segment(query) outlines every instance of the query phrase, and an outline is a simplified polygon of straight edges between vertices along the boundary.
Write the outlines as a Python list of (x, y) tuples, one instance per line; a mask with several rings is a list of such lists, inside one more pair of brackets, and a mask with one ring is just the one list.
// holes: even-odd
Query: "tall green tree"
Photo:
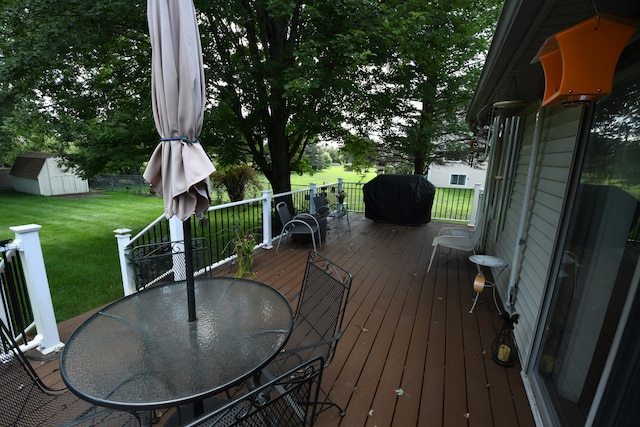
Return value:
[(137, 171), (150, 154), (157, 140), (150, 104), (150, 47), (147, 34), (146, 7), (143, 1), (113, 0), (92, 3), (81, 0), (2, 0), (0, 19), (0, 130), (3, 145), (13, 147), (20, 145), (57, 151), (79, 165), (88, 178), (102, 171), (117, 172)]
[(479, 76), (483, 62), (483, 55), (487, 49), (500, 9), (501, 2), (494, 0), (454, 0), (427, 2), (420, 0), (397, 2), (387, 9), (388, 22), (386, 28), (390, 38), (396, 40), (397, 47), (388, 58), (389, 62), (384, 65), (386, 84), (389, 88), (385, 98), (388, 114), (385, 118), (379, 136), (382, 142), (378, 148), (379, 160), (390, 162), (412, 164), (414, 174), (424, 174), (430, 164), (444, 159), (462, 159), (469, 155), (469, 144), (471, 135), (463, 117)]
[(201, 32), (207, 65), (208, 86), (211, 90), (213, 107), (205, 131), (212, 135), (203, 139), (215, 141), (221, 159), (228, 161), (248, 155), (269, 180), (275, 192), (290, 191), (290, 174), (294, 171), (302, 171), (306, 166), (303, 156), (307, 147), (316, 143), (319, 137), (341, 139), (347, 132), (342, 126), (358, 104), (355, 100), (367, 96), (367, 86), (361, 84), (374, 55), (371, 50), (372, 40), (379, 33), (380, 11), (375, 1), (349, 0), (337, 1), (329, 0), (300, 1), (280, 0), (224, 0), (213, 2), (196, 0), (196, 7), (202, 14)]
[[(484, 45), (469, 39), (488, 23), (482, 14), (490, 0), (405, 1), (343, 0), (194, 0), (199, 16), (209, 100), (202, 137), (203, 144), (219, 164), (230, 165), (250, 160), (266, 175), (276, 193), (290, 190), (290, 174), (308, 166), (303, 156), (307, 147), (325, 139), (342, 142), (356, 164), (374, 163), (376, 153), (374, 141), (381, 139), (388, 145), (383, 151), (394, 151), (411, 157), (417, 166), (433, 152), (432, 146), (444, 132), (442, 125), (455, 126), (454, 113), (464, 103), (467, 83), (463, 82), (469, 61)], [(150, 47), (147, 32), (145, 0), (104, 0), (100, 2), (39, 0), (3, 0), (0, 27), (0, 137), (14, 144), (33, 141), (51, 145), (53, 140), (68, 159), (77, 162), (88, 177), (102, 171), (121, 172), (136, 170), (147, 160), (157, 142), (150, 104)]]

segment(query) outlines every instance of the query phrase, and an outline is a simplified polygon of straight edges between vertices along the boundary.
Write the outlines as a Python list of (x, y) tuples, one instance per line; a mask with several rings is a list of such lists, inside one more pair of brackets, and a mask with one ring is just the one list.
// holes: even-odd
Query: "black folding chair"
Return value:
[(309, 214), (303, 213), (297, 215), (293, 217), (289, 211), (288, 207), (285, 202), (281, 202), (276, 205), (276, 210), (283, 225), (283, 229), (276, 248), (276, 253), (278, 252), (281, 241), (288, 235), (306, 235), (311, 237), (314, 250), (316, 249), (316, 235), (318, 238), (318, 244), (321, 244), (320, 226), (316, 218)]
[(224, 427), (229, 426), (264, 427), (298, 427), (313, 426), (324, 361), (318, 357), (303, 363), (272, 380), (191, 423), (188, 427)]
[[(342, 325), (353, 276), (346, 270), (314, 250), (309, 252), (294, 321), (293, 329), (285, 348), (267, 368), (264, 372), (267, 377), (283, 373), (305, 360), (318, 356), (322, 357), (325, 362), (325, 367), (329, 365), (334, 357), (338, 342), (343, 332)], [(324, 399), (319, 405), (335, 406), (339, 410), (341, 417), (345, 414), (344, 410), (330, 400), (327, 393), (321, 389)]]
[(5, 426), (92, 426), (96, 425), (107, 426), (141, 426), (140, 417), (136, 414), (120, 411), (116, 411), (95, 406), (80, 399), (65, 388), (52, 388), (44, 384), (20, 349), (6, 325), (0, 320), (0, 425)]

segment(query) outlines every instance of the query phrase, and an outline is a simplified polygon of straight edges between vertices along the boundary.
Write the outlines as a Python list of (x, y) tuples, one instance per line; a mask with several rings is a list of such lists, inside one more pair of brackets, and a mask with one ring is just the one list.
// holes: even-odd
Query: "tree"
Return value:
[(207, 77), (213, 104), (204, 139), (215, 140), (219, 158), (234, 161), (248, 155), (265, 175), (276, 193), (290, 191), (290, 173), (306, 167), (303, 156), (307, 147), (316, 143), (319, 135), (331, 138), (342, 138), (346, 132), (341, 125), (347, 121), (348, 105), (357, 105), (352, 101), (366, 95), (367, 87), (360, 85), (371, 58), (370, 41), (377, 33), (376, 25), (380, 18), (376, 2), (349, 0), (337, 2), (330, 0), (308, 1), (268, 0), (197, 1), (196, 6), (202, 14), (203, 49), (208, 67)]
[(492, 27), (496, 22), (500, 2), (493, 0), (462, 0), (429, 2), (419, 1), (397, 1), (388, 11), (390, 37), (396, 40), (397, 46), (384, 67), (388, 88), (386, 97), (381, 97), (387, 104), (388, 115), (383, 118), (384, 124), (380, 132), (382, 143), (378, 148), (378, 160), (393, 163), (412, 163), (414, 174), (423, 174), (431, 163), (447, 159), (462, 159), (467, 157), (471, 134), (462, 116), (470, 100), (482, 66), (481, 55), (488, 47)]
[(0, 129), (3, 144), (14, 147), (20, 144), (30, 147), (57, 151), (71, 161), (79, 164), (84, 175), (90, 177), (102, 171), (117, 172), (137, 171), (148, 158), (158, 140), (150, 106), (150, 47), (147, 33), (145, 3), (141, 1), (111, 0), (102, 2), (37, 0), (4, 0), (0, 24)]
[(244, 200), (246, 190), (257, 190), (261, 189), (261, 183), (255, 170), (245, 163), (245, 164), (229, 166), (222, 169), (218, 170), (212, 174), (212, 186), (217, 192), (223, 188), (227, 191), (229, 197), (232, 202)]
[[(374, 163), (378, 141), (384, 141), (384, 152), (395, 152), (414, 161), (416, 171), (433, 157), (435, 144), (460, 127), (455, 115), (468, 96), (469, 78), (465, 72), (483, 45), (472, 40), (493, 16), (490, 0), (419, 1), (325, 0), (195, 0), (202, 39), (208, 99), (202, 142), (219, 166), (232, 165), (250, 161), (266, 175), (276, 193), (290, 191), (290, 173), (309, 167), (304, 155), (308, 147), (322, 140), (341, 142), (356, 168)], [(150, 53), (144, 0), (105, 0), (101, 2), (38, 0), (5, 0), (0, 26), (0, 135), (13, 142), (56, 144), (57, 151), (80, 165), (86, 177), (103, 171), (120, 172), (136, 170), (147, 160), (158, 140), (153, 123), (149, 90)], [(482, 14), (489, 9), (489, 19)]]

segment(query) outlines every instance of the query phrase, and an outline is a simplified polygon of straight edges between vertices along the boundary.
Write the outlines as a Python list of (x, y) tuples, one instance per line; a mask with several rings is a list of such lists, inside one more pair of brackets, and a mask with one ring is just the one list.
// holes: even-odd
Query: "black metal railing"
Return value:
[[(198, 265), (193, 267), (198, 274), (204, 274), (207, 267), (216, 265), (232, 258), (235, 254), (234, 238), (252, 234), (259, 246), (264, 239), (263, 232), (264, 216), (263, 207), (264, 197), (245, 201), (225, 204), (211, 207), (202, 218), (192, 217), (190, 222), (192, 236), (198, 247), (203, 249), (198, 255)], [(130, 258), (134, 264), (137, 288), (146, 280), (153, 279), (144, 269), (155, 270), (165, 268), (165, 272), (171, 268), (171, 259), (175, 259), (176, 249), (175, 243), (181, 239), (171, 235), (169, 221), (160, 217), (156, 222), (145, 229), (129, 245)], [(432, 211), (432, 221), (463, 222), (470, 220), (475, 190), (463, 188), (438, 188), (435, 193)], [(345, 202), (352, 213), (361, 213), (365, 211), (363, 192), (364, 183), (357, 182), (345, 182), (319, 185), (314, 192), (324, 194), (330, 203), (335, 202), (340, 188), (346, 193)], [(295, 214), (310, 211), (311, 187), (286, 193), (270, 196), (272, 199), (270, 217), (272, 238), (280, 234), (281, 226), (275, 208), (278, 201), (291, 199)], [(166, 265), (152, 261), (150, 257), (157, 256), (163, 252)]]
[(6, 316), (7, 325), (10, 330), (19, 341), (25, 343), (28, 331), (35, 320), (28, 292), (27, 284), (22, 263), (18, 251), (8, 248), (9, 240), (0, 241), (0, 251), (2, 254), (0, 268), (0, 297), (3, 311)]
[(474, 197), (474, 189), (464, 188), (436, 188), (432, 210), (432, 221), (460, 221), (468, 222), (471, 217)]

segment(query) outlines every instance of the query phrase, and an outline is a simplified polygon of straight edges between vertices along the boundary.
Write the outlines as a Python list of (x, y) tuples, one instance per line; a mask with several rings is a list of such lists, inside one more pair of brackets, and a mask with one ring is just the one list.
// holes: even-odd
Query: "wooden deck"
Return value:
[[(491, 344), (501, 325), (490, 292), (484, 292), (474, 313), (469, 313), (473, 295), (471, 284), (476, 272), (475, 265), (468, 262), (468, 254), (441, 249), (429, 275), (426, 271), (433, 236), (442, 225), (433, 223), (415, 227), (375, 223), (359, 215), (351, 214), (351, 232), (343, 231), (339, 237), (332, 222), (325, 242), (318, 250), (353, 273), (354, 279), (345, 319), (344, 331), (333, 363), (324, 371), (323, 384), (333, 400), (347, 409), (342, 419), (334, 409), (320, 414), (316, 426), (321, 427), (402, 426), (535, 426), (521, 378), (519, 364), (509, 368), (502, 367), (491, 361)], [(256, 279), (273, 286), (289, 297), (298, 291), (310, 244), (302, 245), (286, 240), (277, 255), (274, 250), (259, 250), (255, 257)], [(48, 363), (39, 363), (38, 368), (50, 382), (60, 382), (55, 359)], [(63, 341), (90, 313), (59, 324)], [(235, 266), (220, 268), (215, 275), (231, 275), (236, 271)], [(164, 412), (161, 423), (171, 414), (170, 410)]]

